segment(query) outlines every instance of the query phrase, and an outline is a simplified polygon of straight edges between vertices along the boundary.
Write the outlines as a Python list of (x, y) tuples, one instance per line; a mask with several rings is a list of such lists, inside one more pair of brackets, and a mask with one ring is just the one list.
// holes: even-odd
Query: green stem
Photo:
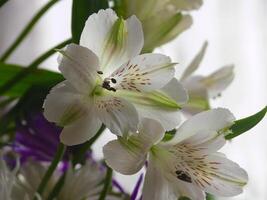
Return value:
[(59, 193), (64, 183), (66, 175), (66, 173), (64, 173), (57, 182), (53, 189), (49, 195), (47, 199), (48, 200), (53, 200)]
[[(44, 191), (46, 186), (52, 175), (58, 164), (62, 158), (64, 154), (66, 148), (65, 148), (64, 144), (60, 143), (57, 150), (56, 154), (53, 160), (45, 174), (39, 186), (38, 185), (37, 193), (41, 196)], [(35, 200), (37, 200), (36, 196), (34, 199)]]
[(46, 52), (34, 61), (26, 68), (17, 74), (11, 79), (6, 82), (1, 88), (0, 86), (0, 95), (4, 94), (7, 91), (15, 85), (21, 80), (27, 76), (31, 73), (34, 72), (35, 69), (37, 69), (39, 64), (55, 53), (55, 49), (59, 49), (62, 48), (71, 42), (71, 39), (69, 39), (65, 41), (52, 48), (48, 51)]
[(4, 5), (8, 0), (0, 0), (0, 7)]
[[(31, 30), (37, 22), (46, 12), (46, 11), (56, 3), (60, 0), (51, 0), (38, 12), (26, 26), (17, 38), (6, 51), (5, 51), (0, 59), (0, 61), (4, 62), (7, 59), (23, 40)], [(3, 3), (5, 3), (4, 1)]]
[(108, 192), (108, 190), (112, 180), (112, 169), (109, 167), (107, 167), (107, 169), (105, 181), (104, 183), (105, 183), (102, 191), (100, 195), (99, 200), (105, 200)]
[(94, 142), (95, 142), (105, 129), (105, 125), (102, 124), (102, 125), (94, 137), (93, 137), (88, 141), (83, 144), (79, 150), (79, 151), (73, 159), (73, 165), (74, 167), (77, 163), (81, 162), (85, 154), (88, 150), (88, 148), (89, 150)]

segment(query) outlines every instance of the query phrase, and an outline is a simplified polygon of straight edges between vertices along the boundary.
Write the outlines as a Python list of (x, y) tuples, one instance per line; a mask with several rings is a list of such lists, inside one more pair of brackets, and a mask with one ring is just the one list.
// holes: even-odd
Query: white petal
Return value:
[(59, 69), (62, 73), (65, 78), (78, 90), (82, 92), (89, 92), (94, 86), (97, 72), (99, 68), (99, 62), (97, 56), (90, 50), (84, 47), (75, 44), (71, 44), (67, 46), (65, 50), (60, 50), (61, 53), (59, 61)]
[(219, 133), (215, 131), (203, 130), (204, 131), (200, 131), (196, 134), (191, 137), (190, 137), (183, 142), (184, 143), (188, 145), (190, 145), (190, 147), (198, 149), (201, 149), (201, 153), (206, 154), (215, 152), (221, 148), (225, 145), (226, 141), (224, 137), (224, 134), (217, 134)]
[(203, 3), (203, 1), (201, 0), (172, 0), (171, 3), (177, 7), (175, 8), (181, 11), (183, 10), (187, 11), (192, 10), (199, 9)]
[(164, 55), (158, 54), (144, 54), (135, 57), (128, 62), (123, 65), (114, 72), (112, 74), (110, 78), (114, 78), (117, 82), (114, 87), (117, 89), (120, 89), (139, 92), (142, 91), (149, 91), (162, 88), (165, 85), (173, 78), (175, 70), (174, 69), (174, 64), (172, 63), (170, 58)]
[(200, 79), (201, 81), (203, 77), (201, 76), (191, 76), (187, 78), (182, 82), (184, 86), (187, 90), (189, 95), (189, 100), (186, 104), (182, 105), (182, 110), (183, 108), (184, 113), (190, 117), (198, 113), (209, 109), (210, 108), (209, 103), (208, 93), (207, 89), (204, 85), (200, 83)]
[(101, 121), (95, 116), (94, 112), (90, 111), (87, 115), (72, 123), (71, 124), (64, 127), (60, 135), (60, 139), (62, 143), (69, 146), (74, 145), (81, 144), (87, 141), (93, 137), (97, 132), (99, 129), (101, 125)]
[(198, 187), (190, 183), (189, 183), (182, 181), (177, 180), (174, 186), (176, 190), (176, 194), (178, 194), (183, 197), (187, 197), (193, 200), (203, 200), (205, 199), (205, 195), (203, 191)]
[(164, 128), (163, 128), (159, 122), (154, 120), (145, 118), (141, 121), (138, 129), (141, 142), (142, 142), (149, 147), (150, 147), (155, 144), (156, 144), (161, 141), (164, 136), (165, 132)]
[(159, 121), (165, 130), (171, 130), (175, 128), (180, 124), (181, 120), (181, 111), (179, 110), (173, 110), (157, 108), (151, 108), (148, 106), (135, 105), (140, 117), (152, 119)]
[(144, 165), (146, 160), (147, 154), (147, 152), (143, 152), (143, 149), (138, 148), (138, 145), (137, 147), (132, 145), (123, 139), (119, 140), (114, 140), (108, 143), (103, 147), (103, 151), (106, 163), (113, 169), (120, 173), (127, 175), (134, 174), (140, 170)]
[(104, 72), (104, 76), (108, 76), (116, 69), (131, 58), (139, 54), (143, 46), (143, 35), (142, 26), (139, 20), (134, 16), (130, 17), (126, 22), (123, 20), (118, 18), (115, 12), (111, 8), (106, 10), (101, 10), (97, 13), (90, 16), (87, 21), (81, 36), (80, 44), (92, 50), (100, 58), (101, 68)]
[(156, 163), (150, 162), (149, 161), (147, 171), (145, 177), (144, 185), (143, 190), (143, 195), (142, 195), (144, 200), (177, 200), (178, 196), (174, 195), (173, 189), (169, 182), (167, 181), (163, 175), (161, 170), (157, 168)]
[[(190, 28), (193, 23), (193, 20), (191, 16), (186, 14), (184, 15), (182, 15), (182, 17), (171, 30), (169, 30), (168, 34), (163, 34), (164, 36), (160, 42), (160, 45), (162, 45), (168, 42), (169, 42), (174, 39), (179, 35)], [(180, 15), (181, 14), (176, 12), (176, 15)], [(167, 14), (165, 13), (161, 13), (162, 15)], [(172, 18), (177, 18), (174, 16), (172, 16)], [(169, 23), (169, 21), (164, 22), (167, 23)]]
[(58, 123), (58, 124), (63, 126), (72, 122), (82, 117), (87, 113), (88, 109), (87, 105), (82, 100), (82, 96), (78, 93), (76, 89), (71, 86), (68, 82), (69, 81), (64, 81), (55, 86), (50, 92), (47, 96), (44, 102), (43, 109), (44, 107), (44, 115), (49, 121)]
[(202, 46), (201, 50), (198, 53), (189, 65), (185, 70), (181, 78), (181, 80), (183, 80), (190, 76), (194, 72), (198, 69), (199, 66), (202, 61), (206, 51), (208, 43), (207, 44), (207, 40)]
[(218, 109), (214, 109), (207, 111), (202, 112), (196, 115), (195, 115), (182, 124), (177, 130), (177, 132), (174, 137), (170, 142), (169, 140), (169, 144), (175, 144), (180, 142), (196, 134), (200, 131), (206, 131), (204, 130), (215, 131), (217, 132), (232, 125), (233, 124), (235, 119), (233, 115), (229, 110), (221, 108), (216, 108)]
[(138, 114), (134, 106), (130, 103), (122, 98), (109, 96), (103, 96), (105, 97), (100, 97), (96, 99), (96, 107), (95, 105), (96, 112), (100, 119), (111, 131), (113, 133), (121, 136), (125, 134), (130, 130), (132, 131), (136, 131), (139, 119), (138, 118)]
[[(177, 11), (170, 6), (163, 6), (161, 9), (155, 12), (151, 15), (142, 20), (142, 24), (144, 29), (145, 42), (143, 50), (143, 52), (150, 52), (156, 47), (158, 47), (166, 43), (175, 38), (181, 33), (190, 27), (192, 23), (192, 17), (189, 15), (182, 15), (181, 13), (177, 13)], [(149, 15), (149, 12), (145, 13)]]
[(205, 185), (205, 191), (209, 193), (213, 194), (217, 196), (226, 196), (226, 197), (238, 195), (239, 194), (243, 192), (242, 187), (246, 184), (248, 180), (248, 176), (245, 170), (241, 168), (240, 167), (239, 165), (228, 159), (223, 156), (225, 155), (221, 154), (217, 153), (218, 154), (209, 155), (207, 159), (209, 160), (209, 164), (214, 166), (213, 167), (213, 171), (211, 171), (212, 175), (211, 174), (212, 181), (210, 181), (210, 185)]
[(210, 75), (202, 79), (200, 82), (206, 86), (210, 97), (215, 97), (219, 95), (220, 95), (220, 93), (228, 87), (233, 80), (234, 78), (234, 73), (233, 71), (234, 67), (232, 66), (226, 66), (216, 71)]
[(188, 96), (187, 91), (181, 83), (175, 78), (174, 78), (160, 90), (167, 95), (173, 99), (180, 105), (185, 104), (188, 100)]
[(170, 82), (161, 89), (159, 91), (167, 97), (171, 99), (178, 107), (171, 107), (160, 105), (153, 105), (153, 101), (151, 102), (151, 106), (149, 101), (144, 104), (140, 97), (139, 101), (134, 101), (140, 117), (153, 119), (159, 121), (164, 128), (166, 130), (170, 130), (177, 127), (180, 124), (181, 120), (181, 113), (179, 108), (179, 104), (180, 105), (184, 104), (187, 101), (188, 97), (187, 93), (183, 86), (179, 83), (177, 79), (172, 79)]

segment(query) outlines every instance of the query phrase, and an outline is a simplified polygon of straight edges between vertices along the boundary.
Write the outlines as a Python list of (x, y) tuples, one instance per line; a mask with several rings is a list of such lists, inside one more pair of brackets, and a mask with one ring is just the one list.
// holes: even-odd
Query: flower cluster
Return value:
[[(103, 147), (105, 162), (113, 169), (123, 174), (135, 174), (148, 162), (143, 191), (143, 199), (175, 199), (184, 196), (194, 199), (204, 199), (206, 192), (221, 196), (233, 196), (242, 192), (242, 187), (247, 183), (247, 175), (245, 171), (222, 154), (217, 152), (226, 142), (224, 136), (235, 120), (232, 114), (226, 109), (214, 109), (192, 116), (179, 127), (171, 141), (162, 141), (165, 132), (176, 128), (181, 122), (181, 108), (187, 109), (191, 104), (187, 104), (188, 98), (187, 90), (192, 103), (195, 99), (195, 93), (212, 96), (225, 88), (222, 84), (227, 85), (233, 74), (218, 72), (207, 77), (198, 77), (190, 76), (198, 66), (206, 48), (206, 44), (182, 76), (181, 82), (174, 77), (175, 65), (167, 56), (159, 54), (149, 53), (139, 55), (144, 45), (142, 26), (139, 20), (134, 16), (125, 20), (118, 18), (113, 10), (107, 9), (91, 15), (87, 21), (81, 36), (80, 45), (70, 44), (64, 50), (60, 50), (59, 68), (66, 80), (53, 88), (44, 103), (44, 113), (47, 119), (64, 127), (60, 137), (62, 142), (68, 145), (80, 144), (92, 138), (103, 123), (113, 133), (117, 135), (118, 139), (110, 142)], [(232, 71), (224, 67), (223, 71)], [(206, 95), (204, 101), (208, 101)]]
[[(145, 0), (114, 0), (112, 5), (106, 4), (107, 9), (99, 9), (87, 19), (81, 32), (79, 43), (72, 38), (74, 42), (58, 46), (57, 50), (58, 54), (58, 68), (63, 76), (45, 71), (37, 71), (41, 73), (50, 73), (50, 78), (58, 77), (52, 87), (50, 82), (44, 86), (41, 81), (29, 88), (17, 102), (15, 97), (0, 97), (1, 104), (6, 103), (11, 111), (0, 110), (7, 122), (6, 126), (12, 130), (14, 134), (7, 134), (7, 138), (0, 136), (0, 144), (4, 146), (0, 153), (0, 200), (105, 200), (138, 200), (175, 200), (179, 199), (204, 200), (208, 194), (223, 197), (231, 197), (241, 193), (248, 180), (247, 172), (219, 151), (227, 141), (253, 127), (263, 118), (267, 107), (254, 116), (238, 121), (227, 108), (211, 108), (210, 100), (219, 96), (227, 88), (234, 78), (233, 66), (226, 66), (207, 76), (194, 75), (204, 56), (207, 46), (206, 42), (178, 80), (175, 76), (175, 64), (169, 56), (151, 52), (157, 47), (169, 42), (192, 25), (192, 20), (189, 11), (199, 9), (203, 0)], [(117, 138), (103, 145), (103, 160), (94, 160), (92, 145), (106, 127)], [(129, 195), (113, 175), (112, 170), (125, 175), (141, 174), (133, 190)], [(27, 104), (26, 117), (18, 111)], [(39, 92), (46, 97), (40, 106)], [(37, 101), (37, 105), (29, 105), (29, 98)], [(14, 101), (16, 105), (12, 107), (9, 103)], [(77, 6), (74, 1), (73, 14)], [(27, 73), (21, 72), (19, 79)], [(3, 128), (0, 123), (0, 133)], [(17, 94), (15, 90), (11, 95)], [(43, 92), (49, 89), (49, 93)], [(30, 69), (35, 67), (31, 64)], [(39, 100), (34, 99), (37, 95)]]

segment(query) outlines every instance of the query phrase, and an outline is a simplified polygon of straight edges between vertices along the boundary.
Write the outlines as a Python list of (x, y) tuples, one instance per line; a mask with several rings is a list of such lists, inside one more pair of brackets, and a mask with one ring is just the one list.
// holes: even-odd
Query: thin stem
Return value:
[[(17, 38), (6, 51), (6, 53), (5, 51), (0, 59), (0, 61), (4, 62), (7, 59), (23, 40), (32, 29), (34, 26), (38, 21), (46, 12), (46, 11), (56, 3), (60, 0), (51, 0), (38, 12), (26, 26)], [(5, 3), (4, 1), (3, 3)]]
[(49, 195), (47, 199), (48, 200), (53, 200), (55, 196), (56, 197), (58, 195), (64, 183), (66, 175), (66, 173), (64, 173), (57, 182), (53, 189)]
[[(62, 158), (64, 154), (65, 150), (66, 149), (64, 144), (60, 143), (57, 150), (56, 154), (53, 160), (45, 174), (39, 186), (38, 185), (37, 193), (41, 196), (44, 191), (46, 186), (52, 175), (58, 164)], [(37, 200), (36, 196), (34, 199), (35, 200)]]
[(94, 137), (93, 137), (88, 141), (83, 144), (79, 150), (79, 151), (73, 159), (73, 166), (74, 166), (82, 160), (85, 154), (88, 150), (88, 148), (89, 150), (94, 142), (95, 142), (105, 129), (105, 125), (102, 124), (102, 125)]
[(102, 191), (100, 195), (99, 200), (105, 200), (108, 192), (108, 190), (112, 180), (112, 169), (109, 167), (107, 167), (106, 177), (104, 183), (105, 183)]
[(62, 48), (71, 42), (71, 39), (69, 39), (65, 41), (52, 48), (48, 51), (46, 52), (34, 61), (26, 68), (17, 74), (12, 78), (5, 83), (1, 88), (0, 86), (0, 95), (4, 94), (7, 91), (15, 85), (21, 80), (27, 76), (31, 73), (33, 73), (35, 69), (37, 69), (39, 64), (55, 53), (55, 49), (59, 49)]

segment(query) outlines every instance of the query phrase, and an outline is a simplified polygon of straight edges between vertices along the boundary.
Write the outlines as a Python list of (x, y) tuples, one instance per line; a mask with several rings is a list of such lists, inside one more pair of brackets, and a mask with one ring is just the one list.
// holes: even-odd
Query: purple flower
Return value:
[[(19, 153), (22, 163), (29, 158), (39, 161), (51, 161), (55, 154), (60, 141), (59, 140), (59, 134), (62, 129), (53, 124), (47, 121), (41, 113), (31, 115), (27, 117), (23, 120), (17, 122), (15, 141), (13, 147), (15, 152)], [(68, 150), (65, 155), (63, 160), (68, 160)]]

